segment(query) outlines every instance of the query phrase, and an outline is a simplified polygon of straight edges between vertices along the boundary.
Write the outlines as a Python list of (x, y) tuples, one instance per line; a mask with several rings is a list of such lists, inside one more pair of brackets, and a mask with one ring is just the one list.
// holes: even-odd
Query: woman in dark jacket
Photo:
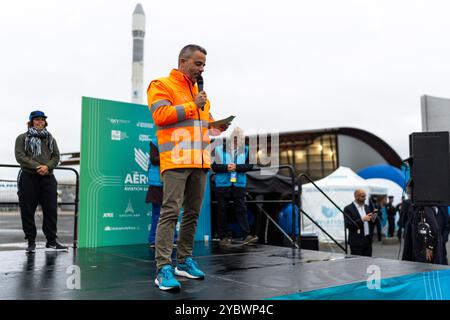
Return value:
[(43, 232), (47, 240), (46, 249), (50, 250), (67, 251), (67, 247), (61, 244), (57, 239), (57, 183), (52, 170), (58, 165), (60, 158), (58, 147), (56, 141), (46, 128), (48, 124), (46, 120), (46, 115), (41, 111), (32, 111), (29, 117), (28, 128), (27, 132), (18, 136), (15, 143), (15, 157), (21, 168), (18, 178), (18, 192), (23, 231), (28, 242), (27, 253), (34, 253), (36, 248), (35, 240), (36, 238), (36, 226), (34, 217), (37, 206), (40, 204), (43, 212)]

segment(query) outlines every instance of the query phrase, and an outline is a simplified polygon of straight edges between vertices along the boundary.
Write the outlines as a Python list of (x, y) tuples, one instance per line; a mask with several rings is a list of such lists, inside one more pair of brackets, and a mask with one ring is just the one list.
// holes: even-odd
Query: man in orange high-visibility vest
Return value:
[[(203, 198), (206, 182), (206, 178), (211, 162), (211, 157), (209, 147), (210, 141), (209, 134), (216, 135), (227, 129), (228, 124), (209, 133), (209, 123), (213, 121), (210, 111), (210, 103), (204, 91), (199, 92), (196, 79), (204, 72), (207, 51), (198, 45), (188, 45), (181, 50), (178, 63), (178, 69), (173, 69), (168, 77), (155, 80), (151, 82), (147, 91), (149, 108), (156, 126), (159, 151), (160, 155), (160, 167), (163, 185), (163, 201), (156, 233), (155, 254), (157, 273), (155, 284), (162, 290), (180, 289), (180, 283), (175, 279), (174, 274), (192, 279), (204, 279), (205, 275), (199, 268), (198, 264), (192, 259), (194, 236)], [(181, 205), (184, 210), (179, 233), (177, 255), (177, 267), (173, 269), (171, 260), (174, 232)]]

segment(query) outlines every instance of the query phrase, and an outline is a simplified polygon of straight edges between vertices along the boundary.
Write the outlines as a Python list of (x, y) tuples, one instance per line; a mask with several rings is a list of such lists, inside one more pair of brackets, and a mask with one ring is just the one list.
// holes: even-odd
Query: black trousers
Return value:
[(375, 225), (377, 232), (378, 241), (382, 241), (382, 231), (381, 220), (377, 217), (375, 221)]
[(393, 237), (395, 229), (395, 215), (389, 215), (387, 216), (388, 224), (388, 235), (389, 237)]
[(365, 236), (363, 242), (359, 243), (356, 245), (350, 244), (351, 254), (354, 255), (366, 256), (371, 257), (372, 255), (372, 241), (371, 236)]
[(216, 196), (218, 203), (218, 218), (217, 222), (219, 238), (222, 239), (231, 236), (231, 232), (228, 227), (227, 211), (228, 205), (229, 200), (233, 200), (233, 206), (235, 211), (235, 215), (238, 223), (241, 230), (241, 235), (244, 239), (250, 232), (247, 215), (247, 208), (245, 202), (245, 196), (246, 190), (245, 188), (237, 187), (231, 186), (233, 187), (216, 187)]
[(43, 213), (43, 232), (46, 237), (48, 242), (52, 242), (56, 239), (57, 227), (57, 183), (54, 174), (43, 176), (26, 172), (21, 170), (19, 173), (18, 182), (18, 187), (19, 205), (21, 213), (22, 226), (25, 234), (25, 239), (30, 240), (35, 240), (37, 234), (35, 220), (35, 211), (39, 203), (41, 205)]
[[(257, 205), (253, 204), (252, 210), (253, 210), (255, 221), (252, 226), (250, 233), (253, 235), (260, 236), (258, 237), (264, 238), (261, 236), (262, 228), (262, 217), (263, 213), (259, 207)], [(253, 200), (264, 200), (264, 196), (262, 195), (256, 195)]]

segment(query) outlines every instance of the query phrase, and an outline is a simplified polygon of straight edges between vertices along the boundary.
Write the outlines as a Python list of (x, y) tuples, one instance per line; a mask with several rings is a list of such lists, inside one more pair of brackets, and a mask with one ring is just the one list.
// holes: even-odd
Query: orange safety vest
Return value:
[(148, 104), (151, 113), (157, 130), (157, 134), (158, 146), (160, 154), (160, 169), (162, 174), (165, 170), (180, 168), (202, 168), (209, 169), (211, 164), (210, 145), (210, 139), (208, 133), (208, 126), (209, 122), (214, 121), (210, 113), (210, 104), (208, 99), (204, 107), (204, 110), (198, 109), (194, 101), (194, 97), (198, 94), (198, 87), (185, 75), (176, 69), (172, 69), (169, 77), (155, 80), (151, 82), (147, 90)]

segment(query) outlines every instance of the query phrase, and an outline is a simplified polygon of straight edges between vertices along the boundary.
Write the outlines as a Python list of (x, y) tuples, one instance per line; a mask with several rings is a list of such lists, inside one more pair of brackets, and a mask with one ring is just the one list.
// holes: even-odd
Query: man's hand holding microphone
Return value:
[(205, 91), (200, 91), (196, 97), (195, 97), (194, 101), (197, 106), (197, 108), (203, 110), (207, 100), (207, 96)]
[(197, 82), (199, 94), (195, 97), (194, 101), (196, 104), (198, 109), (204, 110), (204, 105), (206, 104), (207, 98), (206, 92), (204, 90), (204, 83), (203, 78), (200, 73), (197, 77)]

